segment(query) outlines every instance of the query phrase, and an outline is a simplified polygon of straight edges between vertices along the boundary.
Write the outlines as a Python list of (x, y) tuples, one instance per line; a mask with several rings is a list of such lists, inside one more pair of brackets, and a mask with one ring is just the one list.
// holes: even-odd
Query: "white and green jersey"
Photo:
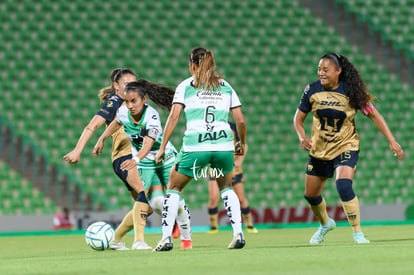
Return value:
[(155, 166), (162, 166), (171, 163), (175, 160), (176, 150), (172, 144), (168, 142), (165, 152), (164, 162), (155, 165), (155, 156), (160, 146), (162, 138), (162, 128), (159, 113), (152, 107), (148, 105), (145, 105), (141, 119), (138, 124), (133, 122), (130, 112), (126, 106), (121, 106), (117, 112), (117, 121), (124, 126), (124, 130), (132, 145), (132, 155), (134, 156), (142, 149), (144, 137), (147, 136), (155, 140), (151, 150), (144, 159), (140, 161), (138, 167), (141, 168), (152, 168)]
[(228, 123), (228, 117), (230, 109), (241, 106), (240, 101), (235, 91), (225, 80), (221, 80), (219, 86), (216, 90), (212, 91), (205, 90), (201, 88), (195, 88), (193, 85), (194, 78), (190, 77), (179, 84), (176, 90), (173, 103), (178, 103), (183, 105), (187, 123), (183, 141), (183, 151), (187, 152), (198, 151), (230, 151), (234, 149), (232, 132)]

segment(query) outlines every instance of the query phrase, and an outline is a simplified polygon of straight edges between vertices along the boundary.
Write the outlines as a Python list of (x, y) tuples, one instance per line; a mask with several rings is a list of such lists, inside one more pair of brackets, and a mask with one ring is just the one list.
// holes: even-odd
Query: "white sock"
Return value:
[(163, 207), (164, 197), (165, 196), (155, 196), (157, 197), (153, 197), (149, 200), (149, 204), (154, 211), (156, 213), (161, 216)]
[(191, 240), (191, 231), (190, 218), (191, 220), (190, 212), (187, 206), (183, 197), (181, 197), (179, 202), (179, 206), (177, 215), (176, 220), (180, 230), (181, 236), (181, 240)]
[(171, 190), (167, 189), (166, 194), (164, 200), (162, 214), (162, 230), (163, 234), (162, 239), (164, 239), (171, 236), (173, 228), (177, 215), (179, 203), (180, 196), (180, 192), (173, 190)]
[(224, 205), (225, 208), (233, 229), (233, 235), (235, 236), (240, 233), (242, 233), (242, 223), (241, 216), (240, 203), (238, 198), (236, 194), (232, 188), (225, 188), (220, 192), (221, 194), (221, 198), (223, 199)]

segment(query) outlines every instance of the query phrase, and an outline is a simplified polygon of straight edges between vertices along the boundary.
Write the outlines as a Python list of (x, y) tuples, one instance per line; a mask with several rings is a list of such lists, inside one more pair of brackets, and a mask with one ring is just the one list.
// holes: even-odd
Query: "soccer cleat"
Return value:
[(110, 249), (115, 250), (131, 250), (127, 247), (126, 247), (124, 242), (111, 242), (109, 246)]
[(215, 234), (219, 232), (219, 229), (216, 227), (211, 227), (209, 231), (206, 233), (211, 234)]
[(245, 242), (244, 238), (243, 233), (238, 233), (232, 240), (228, 246), (228, 249), (240, 249), (244, 247), (246, 242)]
[(325, 225), (320, 225), (320, 226), (316, 232), (313, 235), (310, 240), (310, 244), (321, 244), (324, 240), (325, 235), (336, 227), (336, 224), (334, 220), (330, 218), (329, 217), (328, 223)]
[(180, 248), (183, 249), (192, 249), (192, 240), (181, 240), (181, 244)]
[(258, 233), (258, 230), (253, 226), (247, 226), (246, 229), (247, 233)]
[(370, 243), (370, 241), (366, 239), (363, 233), (361, 232), (356, 232), (352, 234), (354, 235), (353, 236), (355, 243), (360, 244), (365, 244)]
[(180, 236), (180, 230), (178, 224), (175, 222), (172, 233), (172, 237), (175, 239), (179, 238)]
[(143, 241), (135, 241), (132, 246), (131, 249), (134, 250), (150, 250), (153, 248), (151, 247), (142, 240)]
[(155, 251), (169, 251), (173, 249), (173, 244), (171, 238), (172, 237), (167, 237), (167, 238), (160, 240), (156, 247), (152, 250)]

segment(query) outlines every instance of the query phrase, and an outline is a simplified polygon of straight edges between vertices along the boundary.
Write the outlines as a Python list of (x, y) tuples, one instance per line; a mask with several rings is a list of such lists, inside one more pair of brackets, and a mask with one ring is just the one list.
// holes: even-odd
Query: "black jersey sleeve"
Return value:
[(121, 98), (114, 94), (112, 94), (103, 102), (99, 110), (96, 114), (105, 118), (107, 124), (111, 123), (115, 117), (118, 109), (122, 104), (123, 100)]
[(310, 112), (312, 107), (309, 100), (310, 96), (310, 85), (307, 85), (304, 90), (303, 93), (302, 97), (298, 106), (298, 109), (303, 112), (306, 113)]

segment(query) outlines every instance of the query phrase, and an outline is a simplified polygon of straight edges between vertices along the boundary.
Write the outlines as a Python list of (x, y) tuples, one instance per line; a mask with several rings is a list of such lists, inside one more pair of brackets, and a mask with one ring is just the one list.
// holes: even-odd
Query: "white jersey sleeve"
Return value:
[(228, 82), (224, 80), (222, 80), (223, 83), (230, 88), (232, 92), (231, 97), (230, 107), (231, 109), (242, 106), (239, 98), (236, 92)]
[(191, 77), (183, 81), (177, 86), (172, 103), (179, 103), (184, 105), (185, 107), (185, 97), (186, 91), (188, 87), (191, 87), (192, 83), (192, 82), (194, 79), (195, 78)]

